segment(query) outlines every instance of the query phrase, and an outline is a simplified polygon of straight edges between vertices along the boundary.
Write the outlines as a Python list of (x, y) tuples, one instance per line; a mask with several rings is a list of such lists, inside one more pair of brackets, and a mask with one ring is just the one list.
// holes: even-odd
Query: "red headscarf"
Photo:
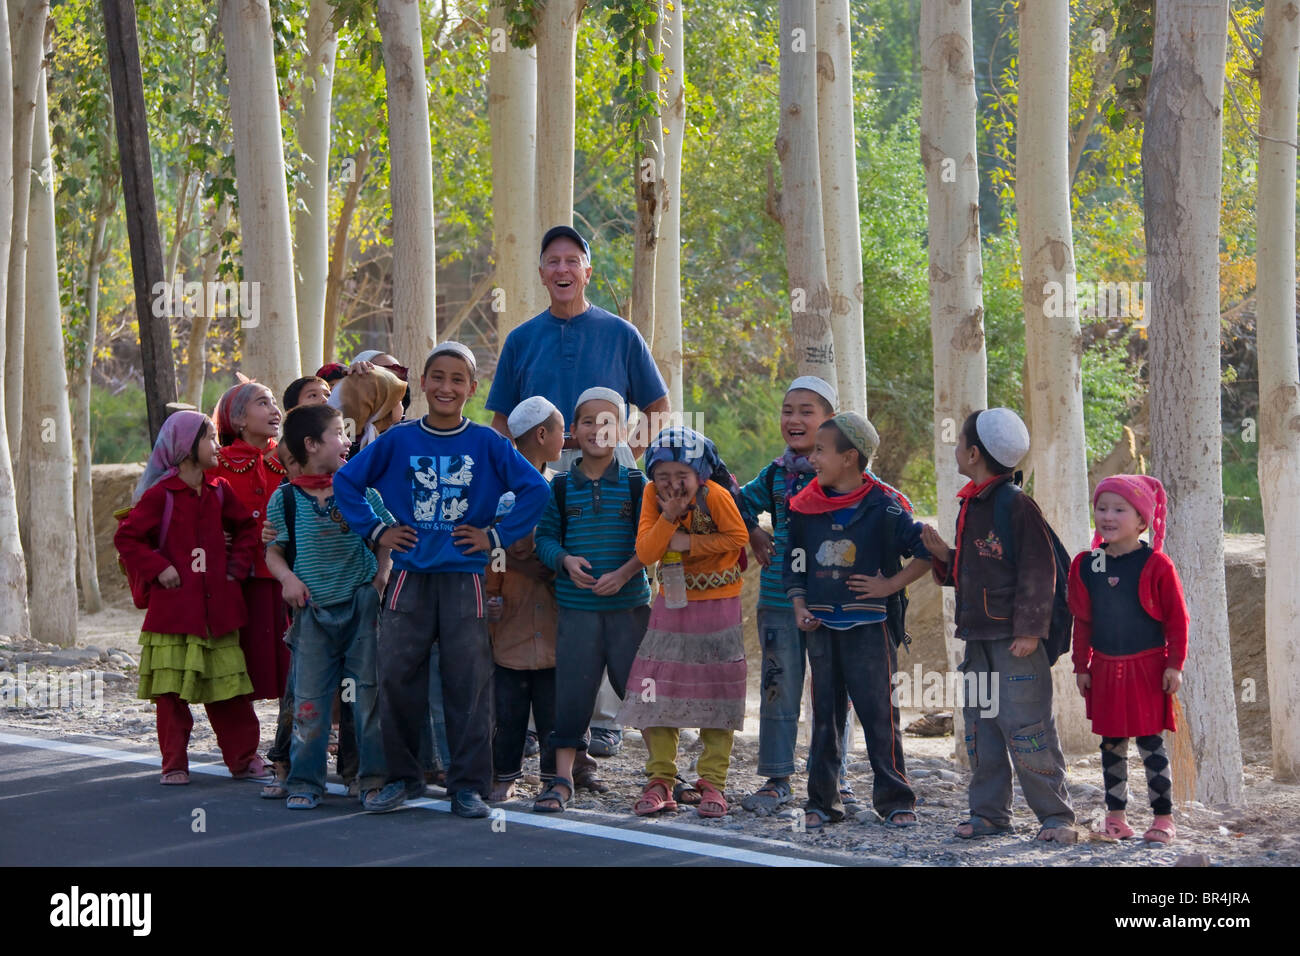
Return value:
[[(1097, 484), (1093, 497), (1094, 508), (1101, 494), (1108, 492), (1118, 494), (1131, 504), (1151, 530), (1151, 546), (1154, 551), (1162, 551), (1166, 528), (1167, 508), (1167, 496), (1163, 484), (1153, 476), (1124, 474), (1107, 477)], [(1092, 548), (1096, 548), (1103, 542), (1100, 533), (1095, 531), (1092, 541)]]

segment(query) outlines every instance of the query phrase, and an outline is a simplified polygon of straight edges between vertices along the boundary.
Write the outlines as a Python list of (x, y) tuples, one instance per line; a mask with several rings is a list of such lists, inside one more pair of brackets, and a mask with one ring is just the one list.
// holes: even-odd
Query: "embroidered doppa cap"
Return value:
[(548, 420), (558, 411), (555, 405), (543, 396), (531, 396), (518, 404), (507, 418), (507, 427), (512, 437), (517, 439)]
[(854, 447), (868, 460), (873, 456), (880, 443), (877, 429), (864, 417), (852, 411), (835, 414), (830, 420), (849, 440)]
[(618, 410), (620, 426), (626, 424), (626, 407), (623, 397), (616, 391), (610, 388), (597, 386), (586, 389), (580, 394), (574, 407), (574, 418), (576, 422), (578, 409), (587, 402), (594, 400), (602, 400), (614, 405)]
[(822, 378), (815, 376), (807, 375), (795, 378), (791, 383), (787, 391), (800, 390), (807, 390), (813, 392), (823, 398), (833, 410), (838, 406), (838, 397), (837, 390)]
[[(1162, 551), (1166, 527), (1167, 507), (1167, 496), (1163, 484), (1153, 476), (1122, 474), (1108, 477), (1098, 483), (1092, 499), (1094, 507), (1101, 494), (1108, 492), (1118, 494), (1131, 504), (1151, 530), (1151, 544), (1154, 551)], [(1099, 533), (1095, 533), (1091, 547), (1095, 548), (1103, 541)]]
[(462, 359), (468, 364), (472, 375), (477, 373), (477, 363), (472, 351), (466, 346), (461, 343), (453, 341), (445, 341), (435, 346), (428, 356), (424, 365), (426, 372), (431, 362), (440, 354), (450, 354)]
[(1004, 468), (1014, 468), (1026, 455), (1030, 446), (1030, 438), (1028, 430), (1022, 419), (1013, 410), (1003, 407), (998, 407), (981, 411), (976, 420), (976, 431), (980, 441), (993, 459)]

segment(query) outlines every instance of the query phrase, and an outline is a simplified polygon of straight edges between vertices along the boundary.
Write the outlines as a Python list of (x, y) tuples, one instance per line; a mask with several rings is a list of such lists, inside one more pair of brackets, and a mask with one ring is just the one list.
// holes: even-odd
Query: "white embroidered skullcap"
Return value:
[(1004, 468), (1014, 468), (1026, 455), (1030, 446), (1030, 435), (1022, 419), (1013, 410), (1003, 407), (997, 407), (980, 412), (975, 423), (976, 431), (980, 441), (993, 459)]
[(435, 357), (441, 354), (452, 354), (464, 360), (469, 366), (473, 374), (477, 372), (477, 364), (473, 352), (466, 346), (461, 343), (449, 340), (438, 344), (429, 354), (425, 363), (426, 368)]
[(611, 403), (619, 410), (620, 424), (625, 424), (627, 415), (626, 408), (623, 397), (616, 391), (610, 388), (597, 386), (586, 389), (579, 396), (575, 405), (575, 422), (577, 417), (577, 410), (588, 401), (601, 400)]
[(838, 405), (838, 395), (836, 389), (823, 379), (816, 376), (807, 375), (798, 377), (792, 381), (787, 391), (798, 390), (807, 390), (816, 393), (829, 403), (832, 410), (836, 409)]
[(508, 416), (507, 425), (511, 436), (517, 439), (548, 420), (558, 411), (555, 405), (543, 396), (531, 396), (518, 404)]

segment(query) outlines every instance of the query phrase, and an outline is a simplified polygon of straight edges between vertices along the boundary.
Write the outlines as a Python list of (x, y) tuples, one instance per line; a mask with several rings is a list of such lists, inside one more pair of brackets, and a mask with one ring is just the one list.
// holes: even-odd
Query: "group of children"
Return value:
[[(1077, 838), (1052, 711), (1049, 632), (1060, 587), (1052, 532), (1013, 471), (1030, 447), (1024, 423), (1008, 408), (972, 413), (955, 449), (963, 487), (954, 547), (913, 517), (909, 499), (869, 471), (880, 437), (862, 415), (838, 411), (834, 387), (811, 375), (794, 379), (781, 404), (784, 453), (741, 488), (708, 438), (688, 428), (665, 428), (645, 451), (643, 472), (620, 463), (615, 453), (627, 430), (625, 399), (611, 388), (589, 387), (569, 410), (534, 395), (508, 416), (509, 439), (462, 416), (478, 385), (475, 356), (460, 343), (444, 342), (429, 354), (418, 380), (430, 410), (419, 420), (403, 421), (406, 370), (394, 363), (335, 369), (338, 387), (312, 376), (289, 387), (284, 420), (266, 387), (243, 381), (221, 397), (214, 424), (197, 411), (178, 411), (167, 419), (115, 540), (130, 576), (144, 584), (140, 697), (156, 700), (164, 784), (186, 784), (190, 702), (205, 704), (231, 774), (268, 780), (263, 792), (296, 810), (316, 807), (325, 791), (328, 741), (337, 694), (354, 727), (349, 781), (366, 810), (385, 813), (424, 793), (431, 743), (431, 679), (441, 701), (445, 782), (453, 813), (476, 818), (515, 793), (531, 719), (541, 744), (538, 813), (563, 812), (579, 787), (603, 790), (587, 751), (597, 694), (605, 676), (623, 702), (618, 720), (640, 729), (647, 756), (638, 816), (694, 805), (701, 816), (723, 817), (734, 732), (744, 727), (746, 670), (740, 599), (747, 544), (762, 566), (758, 615), (761, 669), (758, 773), (767, 779), (741, 805), (766, 814), (793, 800), (796, 733), (806, 665), (811, 665), (813, 714), (804, 823), (810, 830), (841, 819), (855, 799), (843, 775), (849, 702), (865, 730), (876, 814), (888, 826), (918, 824), (893, 693), (908, 585), (928, 573), (957, 592), (957, 634), (967, 644), (962, 673), (997, 685), (999, 705), (991, 714), (969, 701), (963, 716), (971, 765), (970, 816), (955, 832), (968, 839), (1011, 830), (1013, 765), (1044, 841)], [(1147, 476), (1115, 476), (1098, 483), (1093, 499), (1097, 538), (1068, 569), (1074, 670), (1102, 749), (1109, 836), (1133, 837), (1125, 817), (1127, 742), (1136, 736), (1156, 818), (1144, 838), (1166, 843), (1175, 836), (1165, 744), (1187, 649), (1187, 616), (1177, 572), (1162, 549), (1166, 503), (1161, 483)], [(270, 766), (259, 758), (254, 699), (282, 699)], [(677, 755), (681, 728), (698, 729), (702, 746), (693, 783), (680, 775)], [(549, 471), (564, 445), (566, 419), (582, 455), (567, 473)]]

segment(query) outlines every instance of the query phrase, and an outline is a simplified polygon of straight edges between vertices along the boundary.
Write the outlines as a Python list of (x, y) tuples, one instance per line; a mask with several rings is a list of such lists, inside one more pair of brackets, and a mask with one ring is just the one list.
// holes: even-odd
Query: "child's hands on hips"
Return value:
[(593, 589), (597, 582), (588, 572), (591, 564), (583, 557), (575, 555), (566, 555), (562, 561), (562, 566), (576, 586), (583, 589)]
[(1166, 668), (1163, 675), (1163, 691), (1168, 694), (1173, 694), (1177, 692), (1181, 686), (1182, 680), (1182, 671), (1174, 668)]
[(893, 578), (885, 576), (879, 572), (874, 575), (856, 574), (850, 575), (846, 582), (848, 587), (856, 596), (863, 597), (881, 598), (888, 597), (899, 589), (893, 584)]
[(463, 548), (463, 553), (467, 555), (491, 550), (491, 542), (486, 530), (467, 524), (463, 524), (453, 528), (453, 541), (459, 547)]
[(1091, 677), (1089, 673), (1080, 673), (1075, 675), (1076, 679), (1076, 685), (1081, 695), (1086, 697), (1090, 689), (1091, 683)]
[(174, 566), (170, 565), (160, 573), (157, 578), (158, 583), (165, 588), (172, 589), (179, 587), (181, 583), (179, 573)]
[(378, 539), (379, 546), (388, 548), (399, 553), (405, 553), (414, 548), (417, 542), (417, 535), (414, 529), (404, 525), (397, 525), (387, 528)]
[(1036, 637), (1020, 636), (1013, 638), (1010, 648), (1010, 652), (1013, 656), (1020, 657), (1027, 657), (1034, 653), (1038, 646), (1040, 640)]

